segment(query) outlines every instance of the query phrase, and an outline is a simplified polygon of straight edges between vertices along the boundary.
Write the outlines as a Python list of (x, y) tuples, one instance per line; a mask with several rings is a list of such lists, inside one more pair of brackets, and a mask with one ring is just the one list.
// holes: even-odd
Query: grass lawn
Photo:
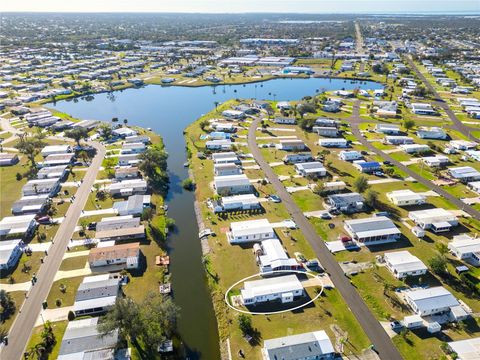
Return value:
[[(57, 298), (61, 300), (61, 307), (70, 306), (74, 304), (75, 295), (78, 288), (83, 279), (83, 275), (78, 277), (69, 278), (58, 280), (53, 283), (47, 298), (47, 304), (48, 308), (52, 309), (57, 308), (56, 302)], [(66, 285), (66, 289), (65, 293), (60, 291), (60, 284)]]
[(31, 256), (27, 256), (27, 255), (23, 253), (17, 265), (7, 272), (6, 271), (2, 271), (0, 282), (0, 284), (5, 284), (9, 283), (9, 278), (10, 276), (14, 279), (15, 283), (21, 283), (25, 282), (30, 281), (34, 273), (36, 273), (40, 267), (41, 263), (40, 259), (46, 255), (42, 252), (33, 252)]
[(85, 267), (88, 260), (88, 255), (84, 256), (77, 256), (64, 259), (61, 264), (59, 270), (62, 271), (67, 271), (71, 270), (82, 269)]
[(4, 322), (0, 322), (0, 330), (4, 329), (8, 331), (12, 325), (17, 315), (19, 310), (22, 305), (24, 300), (25, 300), (25, 292), (23, 291), (17, 291), (13, 292), (9, 292), (9, 294), (15, 303), (16, 309), (14, 313), (6, 320)]
[(110, 196), (106, 196), (105, 199), (101, 200), (96, 197), (96, 192), (91, 192), (93, 193), (90, 193), (85, 206), (84, 210), (88, 211), (92, 210), (105, 209), (112, 208), (114, 201)]
[(324, 202), (323, 198), (309, 190), (303, 190), (301, 191), (297, 191), (291, 194), (292, 197), (301, 210), (305, 212), (308, 211), (314, 211), (323, 209), (323, 202)]
[(0, 167), (0, 213), (1, 217), (12, 216), (11, 210), (12, 204), (23, 196), (21, 192), (23, 185), (27, 182), (27, 178), (24, 177), (20, 180), (16, 180), (16, 173), (24, 174), (28, 170), (27, 161), (25, 156), (21, 156), (20, 162), (13, 166)]
[[(48, 355), (48, 359), (57, 359), (58, 357), (61, 345), (62, 339), (68, 324), (68, 321), (63, 321), (55, 322), (51, 323), (56, 341), (55, 345), (53, 346), (52, 350)], [(27, 346), (26, 350), (33, 348), (37, 344), (42, 341), (41, 334), (43, 330), (43, 326), (38, 326), (33, 328), (31, 337)]]

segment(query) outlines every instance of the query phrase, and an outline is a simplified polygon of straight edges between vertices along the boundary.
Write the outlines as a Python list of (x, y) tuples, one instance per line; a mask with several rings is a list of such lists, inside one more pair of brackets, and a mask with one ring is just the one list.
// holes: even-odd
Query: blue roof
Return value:
[(361, 162), (357, 164), (359, 165), (363, 168), (373, 167), (377, 167), (381, 166), (379, 162)]

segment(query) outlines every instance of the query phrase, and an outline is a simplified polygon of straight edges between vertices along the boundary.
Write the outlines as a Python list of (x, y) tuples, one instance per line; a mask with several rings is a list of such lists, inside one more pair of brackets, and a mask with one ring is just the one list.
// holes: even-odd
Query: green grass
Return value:
[[(53, 283), (46, 301), (48, 308), (52, 309), (57, 308), (56, 301), (59, 298), (62, 302), (61, 307), (70, 306), (74, 304), (75, 295), (78, 288), (83, 279), (83, 275), (78, 277), (69, 278), (58, 280)], [(60, 284), (66, 285), (66, 289), (65, 293), (60, 291)]]
[(84, 256), (80, 256), (70, 257), (63, 260), (60, 266), (59, 270), (62, 271), (66, 271), (80, 269), (86, 268), (85, 267), (88, 260), (88, 255)]
[[(46, 255), (42, 252), (33, 252), (31, 256), (27, 256), (26, 254), (22, 254), (18, 264), (7, 272), (3, 270), (0, 282), (0, 284), (5, 284), (9, 283), (9, 278), (10, 276), (14, 279), (15, 283), (21, 283), (25, 282), (30, 281), (34, 273), (37, 273), (39, 269), (41, 264), (41, 259)], [(28, 266), (32, 268), (28, 272), (24, 271)]]
[[(48, 359), (57, 359), (58, 357), (61, 345), (62, 339), (68, 324), (68, 321), (64, 320), (66, 321), (62, 321), (51, 323), (56, 342), (48, 356)], [(39, 326), (34, 328), (33, 329), (32, 334), (26, 349), (27, 351), (32, 348), (37, 344), (42, 342), (41, 334), (43, 330), (43, 326)]]
[(27, 181), (25, 177), (18, 181), (16, 178), (17, 173), (23, 174), (28, 171), (28, 167), (26, 157), (22, 156), (20, 160), (16, 165), (12, 166), (0, 167), (0, 213), (2, 218), (6, 216), (12, 216), (11, 209), (13, 203), (22, 197), (21, 189)]
[(9, 292), (9, 294), (15, 303), (16, 308), (14, 313), (8, 319), (3, 322), (0, 322), (0, 329), (3, 329), (8, 331), (12, 325), (16, 317), (17, 316), (25, 298), (25, 292), (23, 291), (17, 291), (13, 292)]

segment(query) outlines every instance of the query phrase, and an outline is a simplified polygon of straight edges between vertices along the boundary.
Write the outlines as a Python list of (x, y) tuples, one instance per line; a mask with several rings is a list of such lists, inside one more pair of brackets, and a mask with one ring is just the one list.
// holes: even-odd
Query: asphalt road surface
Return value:
[(55, 275), (59, 268), (68, 244), (73, 234), (79, 218), (88, 198), (100, 167), (105, 156), (105, 148), (101, 144), (94, 142), (86, 143), (97, 150), (97, 153), (88, 169), (81, 185), (76, 192), (74, 201), (70, 206), (67, 212), (64, 220), (60, 225), (45, 260), (37, 274), (38, 281), (31, 289), (26, 299), (9, 332), (9, 344), (1, 349), (0, 355), (0, 359), (4, 360), (16, 360), (22, 358), (33, 328), (38, 317), (42, 309), (42, 304), (46, 299), (51, 288)]
[(268, 164), (264, 159), (257, 145), (255, 133), (261, 119), (255, 119), (249, 128), (248, 137), (248, 146), (255, 159), (285, 205), (292, 218), (314, 250), (320, 262), (330, 276), (336, 288), (341, 294), (346, 302), (350, 310), (354, 315), (370, 340), (374, 345), (376, 351), (381, 359), (386, 360), (400, 360), (402, 357), (385, 331), (379, 322), (373, 315), (357, 292), (355, 288), (350, 282), (337, 262), (313, 227), (295, 203), (292, 198), (276, 175)]

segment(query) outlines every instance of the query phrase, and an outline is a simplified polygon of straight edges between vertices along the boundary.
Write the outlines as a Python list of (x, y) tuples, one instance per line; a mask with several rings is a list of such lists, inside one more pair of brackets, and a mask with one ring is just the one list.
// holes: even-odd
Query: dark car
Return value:
[(87, 229), (90, 230), (96, 230), (97, 223), (96, 222), (92, 222), (88, 224)]

